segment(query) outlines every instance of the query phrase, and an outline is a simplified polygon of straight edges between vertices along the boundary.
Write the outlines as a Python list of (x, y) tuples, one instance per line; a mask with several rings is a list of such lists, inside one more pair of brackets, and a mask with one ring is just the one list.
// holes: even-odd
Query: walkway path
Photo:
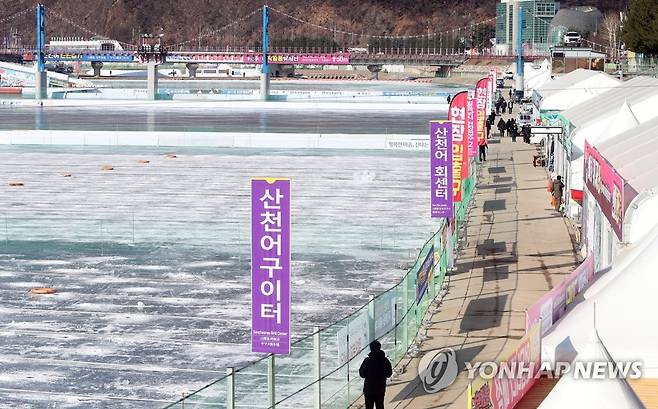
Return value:
[[(490, 141), (489, 158), (481, 167), (474, 208), (471, 212), (463, 253), (459, 258), (456, 272), (449, 276), (449, 291), (442, 305), (427, 318), (433, 322), (427, 333), (428, 339), (423, 343), (419, 358), (429, 351), (450, 347), (456, 350), (459, 363), (503, 359), (507, 351), (525, 334), (525, 309), (562, 280), (563, 276), (573, 270), (578, 261), (565, 222), (562, 217), (551, 208), (546, 187), (546, 174), (544, 169), (532, 167), (532, 156), (537, 152), (534, 146), (523, 143), (521, 137), (513, 144), (510, 138), (495, 137)], [(462, 371), (454, 384), (447, 389), (435, 394), (426, 394), (417, 377), (418, 358), (402, 360), (407, 371), (394, 379), (387, 392), (387, 408), (466, 408), (466, 372)]]

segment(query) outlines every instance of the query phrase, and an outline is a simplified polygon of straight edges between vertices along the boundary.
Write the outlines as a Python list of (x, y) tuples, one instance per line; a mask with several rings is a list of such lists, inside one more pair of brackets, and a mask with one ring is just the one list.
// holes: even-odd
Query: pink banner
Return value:
[(600, 153), (585, 140), (584, 163), (584, 169), (585, 183), (588, 189), (599, 205), (602, 212), (607, 218), (620, 241), (622, 241), (624, 210), (625, 203), (624, 198), (625, 181), (607, 161), (600, 154)]
[[(350, 62), (350, 58), (349, 54), (268, 54), (268, 62), (271, 64), (279, 64), (322, 65), (348, 65)], [(262, 54), (245, 54), (243, 57), (243, 62), (247, 64), (258, 64), (262, 63)]]
[[(505, 361), (501, 362), (494, 377), (486, 380), (479, 377), (475, 379), (469, 384), (467, 397), (469, 409), (512, 409), (516, 406), (532, 387), (536, 383), (541, 365), (541, 338), (539, 324), (535, 324), (520, 341), (518, 345)], [(511, 376), (500, 368), (504, 366), (513, 371), (517, 368), (526, 368), (529, 370), (520, 376), (520, 370), (514, 374), (517, 376)]]
[[(178, 61), (211, 62), (247, 64), (262, 64), (262, 55), (258, 53), (179, 53), (173, 52), (168, 55), (167, 60), (175, 62)], [(350, 55), (341, 53), (337, 54), (299, 54), (288, 53), (284, 54), (268, 54), (268, 62), (271, 64), (287, 64), (310, 65), (346, 65), (350, 64)]]
[(468, 148), (469, 156), (476, 157), (478, 154), (477, 131), (478, 126), (477, 105), (477, 101), (475, 97), (475, 91), (472, 90), (468, 91), (467, 106), (467, 120), (469, 125), (467, 135), (468, 133)]
[(526, 332), (541, 319), (542, 322), (541, 335), (543, 335), (554, 325), (557, 320), (565, 314), (567, 308), (574, 300), (576, 296), (584, 290), (594, 277), (594, 259), (591, 253), (575, 270), (558, 285), (548, 292), (535, 303), (526, 310)]
[(487, 136), (486, 133), (486, 125), (485, 127), (487, 112), (486, 114), (487, 106), (487, 98), (488, 78), (483, 78), (477, 82), (475, 93), (477, 113), (477, 119), (478, 125), (476, 134), (477, 138), (478, 145), (484, 144)]

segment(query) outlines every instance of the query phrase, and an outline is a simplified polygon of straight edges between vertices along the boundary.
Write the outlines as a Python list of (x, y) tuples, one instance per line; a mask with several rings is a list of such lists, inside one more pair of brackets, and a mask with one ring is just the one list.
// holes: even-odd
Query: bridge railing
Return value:
[[(237, 369), (229, 368), (226, 375), (191, 394), (167, 406), (166, 409), (200, 409), (204, 408), (223, 409), (246, 408), (260, 409), (317, 408), (338, 409), (346, 408), (362, 396), (362, 380), (357, 372), (368, 351), (368, 344), (372, 338), (378, 339), (393, 364), (397, 365), (408, 354), (416, 355), (418, 346), (425, 338), (429, 323), (423, 321), (426, 312), (446, 294), (445, 277), (448, 270), (448, 249), (457, 247), (461, 227), (465, 221), (474, 190), (475, 176), (471, 176), (465, 182), (463, 188), (463, 201), (456, 204), (455, 231), (451, 234), (451, 227), (444, 223), (440, 223), (438, 230), (422, 247), (415, 262), (398, 284), (373, 298), (366, 304), (348, 316), (293, 343), (290, 356), (265, 356)], [(427, 288), (425, 292), (420, 291), (427, 278)], [(427, 270), (428, 260), (432, 260), (431, 270)]]

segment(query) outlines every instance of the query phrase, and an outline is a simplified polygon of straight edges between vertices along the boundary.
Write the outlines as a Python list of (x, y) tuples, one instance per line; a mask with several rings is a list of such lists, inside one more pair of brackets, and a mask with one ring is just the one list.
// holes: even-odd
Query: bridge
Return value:
[[(370, 33), (357, 33), (335, 26), (329, 27), (316, 24), (272, 7), (260, 8), (223, 26), (211, 29), (191, 38), (161, 43), (162, 35), (143, 36), (141, 44), (109, 38), (57, 12), (37, 5), (37, 17), (42, 23), (34, 29), (34, 8), (30, 7), (5, 16), (0, 11), (0, 33), (11, 31), (11, 36), (0, 37), (0, 60), (21, 63), (36, 63), (42, 69), (46, 62), (65, 63), (89, 63), (99, 77), (103, 64), (114, 63), (137, 64), (152, 64), (153, 82), (157, 84), (155, 66), (166, 62), (184, 64), (193, 78), (200, 63), (222, 63), (261, 66), (264, 73), (271, 65), (286, 66), (364, 66), (376, 74), (385, 65), (424, 66), (440, 75), (470, 59), (504, 59), (513, 60), (514, 56), (496, 55), (491, 40), (495, 27), (495, 17), (461, 26), (432, 30), (429, 26), (426, 33), (410, 35), (393, 35), (374, 28)], [(76, 45), (75, 41), (61, 41), (59, 46), (53, 39), (64, 37), (79, 39), (90, 38), (105, 39), (99, 47), (87, 48)], [(56, 32), (46, 42), (45, 19), (58, 21), (67, 30)], [(18, 40), (35, 37), (40, 47), (35, 47)], [(153, 44), (145, 45), (157, 39), (157, 53), (153, 52)], [(255, 38), (254, 33), (262, 32), (262, 39)]]

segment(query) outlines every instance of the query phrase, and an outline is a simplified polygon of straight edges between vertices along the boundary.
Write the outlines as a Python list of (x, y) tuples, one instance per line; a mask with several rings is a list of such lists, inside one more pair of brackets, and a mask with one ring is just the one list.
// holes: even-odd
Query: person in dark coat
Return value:
[(498, 124), (497, 122), (497, 127), (501, 135), (501, 137), (504, 137), (505, 135), (505, 130), (507, 129), (507, 125), (502, 117), (499, 120)]
[(486, 154), (488, 149), (488, 145), (486, 139), (486, 137), (484, 140), (480, 141), (478, 145), (479, 151), (479, 160), (482, 161), (486, 161)]
[(492, 122), (490, 118), (487, 118), (486, 123), (486, 138), (489, 138), (490, 133), (492, 124)]
[(384, 409), (384, 401), (386, 386), (386, 379), (392, 376), (392, 367), (389, 360), (381, 349), (381, 345), (379, 341), (375, 340), (370, 343), (370, 352), (361, 365), (359, 369), (359, 376), (365, 379), (364, 384), (363, 391), (365, 399), (365, 405), (366, 409)]
[(507, 120), (506, 124), (506, 128), (508, 133), (508, 136), (511, 136), (511, 130), (516, 126), (516, 122), (514, 118), (511, 117)]
[(511, 98), (508, 102), (507, 106), (508, 108), (508, 114), (512, 114), (512, 110), (514, 105), (514, 102)]
[(518, 133), (518, 128), (515, 124), (511, 129), (510, 131), (510, 135), (512, 139), (512, 142), (516, 142), (516, 140)]
[(451, 101), (451, 97), (450, 94), (448, 94), (446, 100), (449, 105)]
[(522, 131), (523, 139), (525, 143), (529, 144), (530, 142), (531, 130), (531, 126), (528, 124), (527, 124), (523, 126)]

